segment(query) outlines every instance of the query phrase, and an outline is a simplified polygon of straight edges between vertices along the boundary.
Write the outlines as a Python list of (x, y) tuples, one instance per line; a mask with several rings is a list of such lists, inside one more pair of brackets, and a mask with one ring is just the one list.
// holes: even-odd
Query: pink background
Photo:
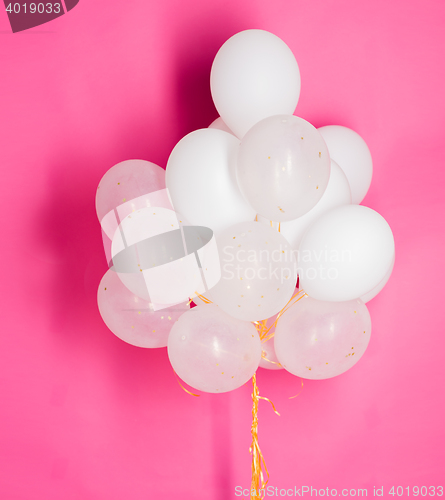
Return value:
[(317, 126), (334, 123), (351, 127), (365, 137), (374, 158), (375, 176), (365, 203), (383, 214), (394, 230), (397, 256), (393, 276), (384, 291), (369, 305), (374, 327), (369, 349), (357, 366), (342, 376), (326, 381), (306, 382), (299, 398), (287, 399), (299, 391), (299, 380), (284, 372), (259, 372), (260, 393), (272, 399), (282, 416), (275, 416), (267, 402), (260, 403), (260, 441), (271, 475), (270, 484), (280, 488), (307, 485), (319, 488), (367, 488), (370, 497), (373, 487), (444, 485), (444, 322), (443, 289), (445, 152), (443, 147), (445, 119), (444, 79), (445, 3), (439, 0), (314, 1), (166, 0), (162, 2), (83, 0), (68, 15), (24, 33), (11, 34), (5, 10), (0, 5), (0, 145), (2, 236), (0, 371), (0, 495), (1, 499), (66, 500), (221, 499), (234, 498), (235, 486), (250, 486), (250, 384), (230, 394), (192, 398), (178, 386), (164, 350), (143, 350), (125, 344), (105, 328), (95, 303), (97, 284), (107, 268), (93, 202), (99, 178), (114, 164), (128, 158), (148, 159), (164, 167), (172, 147), (186, 133), (209, 124), (216, 116), (209, 92), (209, 70), (219, 45), (236, 32), (253, 27), (269, 30), (281, 37), (295, 53), (302, 73), (302, 90), (297, 113)]

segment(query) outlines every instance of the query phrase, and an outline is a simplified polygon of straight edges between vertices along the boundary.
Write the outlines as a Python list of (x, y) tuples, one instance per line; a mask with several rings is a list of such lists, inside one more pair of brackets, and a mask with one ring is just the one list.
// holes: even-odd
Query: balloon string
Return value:
[(263, 350), (262, 357), (261, 355), (262, 359), (263, 359), (268, 362), (276, 365), (281, 368), (283, 366), (278, 362), (277, 362), (270, 360), (266, 357), (266, 354)]
[(261, 399), (266, 401), (270, 403), (273, 409), (274, 413), (275, 413), (279, 416), (281, 416), (279, 412), (276, 409), (273, 403), (269, 398), (263, 397), (258, 395), (258, 399)]
[[(290, 300), (286, 304), (279, 312), (273, 324), (269, 327), (266, 326), (267, 320), (257, 321), (253, 322), (259, 334), (261, 342), (264, 343), (273, 338), (275, 334), (275, 330), (279, 320), (284, 313), (291, 307), (305, 296), (307, 295), (304, 290), (300, 290), (295, 294), (294, 294)], [(274, 331), (271, 332), (272, 328)]]
[(261, 341), (267, 332), (267, 320), (260, 320), (258, 321), (254, 321), (253, 323), (258, 332)]
[(293, 399), (300, 395), (301, 391), (302, 393), (303, 387), (303, 380), (300, 376), (301, 383), (301, 387), (299, 392), (295, 395), (291, 397), (289, 397), (289, 399)]
[[(208, 304), (213, 303), (211, 300), (202, 295), (195, 291), (195, 295), (201, 299), (204, 303)], [(192, 297), (188, 303), (189, 306), (193, 299)]]
[(196, 394), (193, 393), (186, 389), (182, 384), (178, 376), (174, 370), (173, 371), (176, 377), (178, 383), (183, 390), (188, 394), (195, 397), (200, 397), (200, 395)]
[[(279, 222), (278, 227), (278, 232), (281, 232), (281, 222)], [(270, 220), (270, 225), (273, 229), (273, 222), (274, 221)]]
[[(249, 450), (252, 456), (252, 464), (251, 468), (252, 472), (251, 485), (251, 499), (264, 499), (265, 491), (266, 486), (269, 480), (269, 473), (262, 453), (259, 446), (258, 435), (258, 408), (259, 400), (262, 399), (268, 401), (272, 406), (275, 413), (279, 415), (275, 408), (274, 404), (267, 398), (259, 396), (259, 390), (256, 381), (256, 372), (252, 378), (253, 389), (252, 396), (253, 405), (252, 408), (252, 423), (251, 427), (252, 443)], [(263, 469), (267, 477), (266, 481), (264, 478)]]

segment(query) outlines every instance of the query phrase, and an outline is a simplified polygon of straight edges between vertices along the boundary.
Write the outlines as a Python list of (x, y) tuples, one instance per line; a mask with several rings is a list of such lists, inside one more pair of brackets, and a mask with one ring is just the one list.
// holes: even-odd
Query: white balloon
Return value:
[(258, 214), (276, 221), (285, 221), (292, 220), (308, 212), (319, 202), (328, 184), (330, 173), (330, 157), (324, 140), (315, 127), (304, 119), (293, 115), (275, 115), (262, 120), (252, 127), (240, 142), (237, 166), (237, 176), (242, 193)]
[(168, 160), (166, 171), (166, 182), (175, 210), (185, 217), (190, 224), (209, 227), (215, 232), (219, 232), (239, 222), (250, 221), (255, 217), (255, 212), (242, 195), (237, 183), (236, 172), (237, 153), (240, 142), (236, 137), (220, 130), (207, 128), (194, 131), (180, 140), (174, 148)]
[(172, 326), (184, 312), (190, 309), (188, 303), (179, 304), (172, 307), (156, 311), (151, 302), (142, 300), (125, 287), (115, 272), (110, 269), (104, 275), (99, 285), (97, 297), (99, 310), (103, 320), (110, 330), (123, 341), (142, 348), (149, 348), (166, 347), (168, 336)]
[(331, 159), (331, 172), (328, 184), (326, 190), (318, 203), (310, 211), (298, 218), (290, 221), (284, 221), (280, 223), (271, 221), (258, 214), (258, 221), (278, 229), (291, 245), (293, 249), (298, 250), (300, 244), (304, 234), (309, 227), (323, 214), (328, 211), (339, 206), (351, 204), (351, 193), (348, 181), (342, 169)]
[(385, 276), (379, 284), (369, 292), (361, 297), (361, 300), (365, 303), (369, 302), (371, 300), (384, 288), (388, 281), (392, 273), (394, 266), (395, 260), (394, 256), (390, 268)]
[(299, 99), (300, 89), (300, 74), (297, 62), (291, 50), (280, 38), (266, 31), (260, 30), (247, 30), (238, 33), (225, 42), (218, 52), (212, 65), (210, 81), (213, 100), (220, 115), (228, 127), (240, 138), (257, 122), (269, 116), (280, 114), (293, 114)]
[(365, 352), (370, 340), (372, 326), (369, 312), (366, 306), (360, 299), (338, 302), (316, 300), (305, 295), (300, 301), (290, 307), (278, 322), (275, 332), (275, 350), (278, 361), (284, 369), (297, 376), (307, 379), (317, 380), (330, 378), (342, 374), (356, 364)]
[(331, 125), (318, 128), (327, 145), (331, 159), (337, 162), (344, 172), (349, 182), (351, 190), (353, 204), (360, 204), (364, 198), (369, 188), (372, 179), (373, 167), (371, 154), (367, 145), (360, 135), (349, 128), (337, 125)]
[(224, 122), (221, 117), (218, 117), (207, 127), (210, 128), (221, 130), (224, 131), (233, 135), (235, 135), (227, 126)]
[(334, 209), (321, 216), (306, 232), (301, 242), (298, 253), (298, 266), (301, 288), (314, 299), (328, 301), (347, 301), (364, 296), (380, 283), (388, 272), (394, 257), (394, 238), (390, 227), (381, 215), (369, 208), (359, 205), (346, 205)]
[[(104, 175), (100, 181), (96, 195), (96, 210), (98, 218), (101, 223), (110, 211), (112, 212), (120, 206), (119, 215), (121, 219), (123, 211), (125, 216), (133, 210), (149, 206), (147, 202), (151, 197), (145, 195), (165, 189), (165, 171), (157, 165), (148, 161), (142, 160), (127, 160), (119, 163), (110, 168)], [(112, 239), (114, 231), (108, 231), (109, 238)], [(106, 230), (107, 226), (102, 229)]]
[(217, 242), (220, 257), (221, 275), (220, 281), (210, 289), (210, 295), (214, 303), (231, 316), (246, 321), (256, 321), (269, 318), (284, 308), (294, 293), (297, 279), (295, 256), (285, 238), (276, 231), (257, 222), (238, 223), (218, 235)]
[(261, 357), (261, 344), (259, 336), (253, 324), (249, 322), (235, 319), (226, 314), (218, 307), (212, 304), (204, 307), (196, 307), (184, 313), (172, 327), (168, 340), (168, 356), (174, 370), (180, 378), (192, 387), (209, 393), (221, 393), (233, 390), (244, 384), (256, 373)]

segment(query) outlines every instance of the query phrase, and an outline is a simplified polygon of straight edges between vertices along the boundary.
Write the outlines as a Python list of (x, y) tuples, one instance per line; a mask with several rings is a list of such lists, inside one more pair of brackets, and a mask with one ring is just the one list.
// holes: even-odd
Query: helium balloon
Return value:
[(221, 279), (210, 291), (213, 302), (227, 313), (236, 318), (247, 321), (254, 321), (268, 318), (279, 312), (292, 297), (296, 284), (296, 261), (289, 244), (283, 236), (273, 229), (258, 222), (244, 222), (231, 227), (220, 234), (216, 238), (220, 258), (221, 272)]
[(368, 147), (360, 135), (349, 128), (337, 125), (331, 125), (319, 128), (318, 130), (323, 137), (327, 145), (331, 159), (338, 163), (345, 173), (351, 187), (352, 199), (352, 204), (360, 204), (365, 196), (371, 183), (373, 170), (372, 158)]
[(314, 221), (324, 213), (339, 206), (351, 204), (351, 194), (349, 184), (345, 175), (340, 167), (331, 159), (331, 172), (327, 188), (320, 200), (309, 212), (294, 220), (281, 222), (272, 222), (258, 214), (258, 221), (278, 229), (291, 245), (293, 249), (298, 250), (300, 244), (303, 236), (306, 231)]
[(159, 207), (172, 208), (165, 185), (165, 171), (155, 164), (141, 160), (128, 160), (114, 166), (106, 172), (99, 184), (96, 195), (96, 210), (101, 225), (104, 249), (107, 261), (110, 265), (112, 257), (111, 252), (111, 244), (119, 225), (120, 221), (133, 212), (138, 209), (155, 206)]
[(241, 194), (236, 177), (236, 157), (239, 145), (239, 140), (230, 134), (220, 130), (207, 128), (194, 131), (183, 138), (174, 148), (168, 160), (166, 172), (166, 182), (175, 210), (185, 217), (190, 224), (210, 227), (214, 232), (218, 232), (239, 222), (251, 220), (255, 217), (255, 212)]
[(278, 360), (285, 369), (294, 375), (309, 379), (327, 379), (343, 373), (355, 365), (364, 353), (369, 343), (371, 331), (371, 321), (369, 313), (364, 303), (360, 300), (341, 302), (331, 302), (319, 301), (306, 296), (288, 309), (281, 317), (278, 322), (275, 333), (275, 349)]
[(264, 119), (251, 128), (242, 140), (239, 151), (237, 169), (239, 184), (244, 195), (256, 212), (269, 220), (284, 221), (295, 219), (309, 212), (321, 199), (328, 184), (330, 173), (330, 158), (324, 140), (315, 128), (308, 122), (299, 117), (288, 115), (279, 115)]
[(346, 301), (364, 296), (380, 283), (389, 271), (395, 251), (393, 234), (386, 220), (379, 214), (370, 208), (359, 205), (346, 205), (327, 212), (317, 219), (304, 235), (298, 251), (298, 269), (301, 287), (314, 299), (330, 301)]
[(292, 52), (286, 44), (276, 36), (266, 31), (260, 30), (247, 30), (238, 33), (225, 42), (218, 52), (213, 62), (210, 79), (212, 97), (215, 105), (224, 123), (240, 138), (255, 124), (266, 117), (279, 114), (285, 114), (292, 115), (298, 102), (300, 91), (300, 74), (297, 62)]
[(378, 285), (369, 292), (362, 296), (361, 295), (361, 300), (365, 303), (366, 303), (373, 299), (374, 297), (380, 293), (380, 291), (384, 288), (388, 281), (392, 273), (394, 266), (395, 260), (394, 256), (390, 267), (388, 271), (384, 277)]
[(231, 135), (235, 135), (227, 126), (223, 121), (221, 117), (217, 117), (208, 127), (208, 128), (212, 128), (224, 131), (231, 134)]
[[(108, 170), (102, 178), (99, 184), (96, 195), (96, 213), (100, 222), (108, 213), (124, 203), (128, 202), (143, 195), (165, 189), (165, 170), (151, 162), (140, 160), (128, 160), (117, 164)], [(141, 206), (135, 205), (133, 209), (143, 208), (146, 204)], [(110, 235), (111, 240), (114, 235)]]
[(97, 296), (99, 311), (107, 327), (120, 339), (134, 346), (148, 348), (165, 347), (172, 326), (185, 311), (189, 310), (187, 303), (180, 304), (158, 311), (154, 311), (151, 303), (143, 300), (126, 288), (114, 271), (108, 270), (103, 277), (100, 283)]
[(257, 369), (261, 358), (261, 343), (257, 332), (252, 323), (241, 321), (226, 314), (217, 306), (210, 304), (203, 307), (196, 307), (181, 316), (180, 320), (174, 324), (168, 339), (168, 355), (173, 368), (180, 378), (193, 388), (210, 393), (221, 393), (233, 390), (241, 386), (251, 378)]

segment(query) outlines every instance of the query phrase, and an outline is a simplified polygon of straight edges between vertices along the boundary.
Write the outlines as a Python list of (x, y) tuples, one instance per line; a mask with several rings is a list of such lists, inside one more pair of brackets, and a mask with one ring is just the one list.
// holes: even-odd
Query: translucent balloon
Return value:
[(372, 209), (359, 205), (346, 205), (329, 211), (316, 220), (303, 237), (298, 252), (298, 269), (301, 286), (313, 299), (333, 301), (345, 301), (364, 296), (380, 283), (389, 270), (394, 257), (394, 238), (390, 227), (383, 217)]
[(388, 271), (384, 277), (378, 285), (369, 292), (362, 296), (361, 295), (361, 300), (365, 303), (369, 302), (371, 300), (377, 295), (378, 295), (388, 282), (393, 270), (395, 261), (395, 260), (394, 256), (390, 267)]
[(220, 130), (207, 128), (192, 132), (179, 141), (169, 157), (166, 172), (166, 181), (175, 210), (182, 214), (190, 224), (210, 227), (214, 232), (219, 232), (232, 225), (245, 220), (252, 220), (255, 216), (255, 212), (241, 194), (236, 177), (236, 157), (240, 141), (235, 137)]
[(278, 221), (286, 221), (298, 218), (313, 208), (320, 200), (328, 184), (330, 173), (330, 157), (323, 138), (311, 124), (299, 117), (287, 115), (268, 117), (252, 127), (242, 140), (239, 151), (237, 169), (239, 184), (244, 195), (256, 212), (269, 220)]
[(236, 318), (248, 321), (254, 321), (268, 318), (279, 312), (291, 298), (296, 285), (295, 257), (292, 252), (289, 244), (282, 235), (273, 229), (258, 222), (244, 222), (231, 227), (217, 236), (217, 242), (221, 267), (221, 280), (210, 291), (212, 299), (217, 305), (227, 313)]
[[(303, 236), (306, 231), (314, 221), (324, 213), (332, 209), (342, 205), (351, 204), (351, 194), (349, 184), (345, 175), (340, 167), (331, 159), (331, 172), (327, 188), (320, 200), (309, 212), (294, 220), (281, 222), (272, 222), (272, 227), (279, 229), (281, 233), (291, 245), (293, 249), (298, 250), (300, 244)], [(259, 215), (257, 220), (267, 225), (271, 225), (271, 221)]]
[(212, 96), (216, 107), (221, 117), (230, 129), (240, 138), (256, 123), (266, 117), (279, 114), (293, 114), (299, 98), (300, 90), (300, 74), (297, 62), (291, 50), (282, 40), (267, 31), (257, 30), (246, 30), (235, 35), (225, 42), (218, 52), (213, 62), (210, 79)]
[(165, 347), (172, 326), (185, 311), (189, 310), (187, 303), (179, 304), (169, 308), (158, 311), (154, 311), (151, 303), (143, 300), (127, 289), (113, 270), (107, 270), (100, 283), (97, 296), (99, 311), (107, 327), (120, 339), (135, 346), (149, 348)]
[(351, 187), (352, 199), (352, 204), (360, 204), (368, 191), (372, 179), (373, 167), (372, 158), (368, 147), (360, 135), (349, 128), (337, 125), (331, 125), (319, 128), (318, 130), (323, 137), (327, 145), (331, 159), (335, 160), (344, 171)]
[(306, 296), (288, 309), (279, 320), (275, 333), (275, 349), (277, 357), (284, 368), (293, 374), (308, 379), (327, 379), (343, 373), (356, 364), (364, 353), (369, 343), (371, 331), (371, 320), (367, 308), (360, 299), (344, 302), (329, 302), (319, 301)]
[(220, 393), (233, 390), (241, 386), (251, 378), (257, 369), (261, 358), (261, 343), (257, 332), (252, 323), (240, 321), (227, 315), (218, 307), (214, 305), (207, 305), (203, 307), (195, 307), (183, 315), (178, 322), (174, 324), (168, 339), (168, 355), (173, 368), (180, 378), (189, 385), (194, 388), (205, 392)]
[(221, 117), (217, 117), (208, 127), (208, 128), (212, 128), (224, 131), (231, 134), (231, 135), (235, 135), (227, 126), (224, 122)]
[[(102, 178), (99, 184), (96, 195), (96, 213), (100, 222), (108, 213), (124, 203), (149, 193), (163, 189), (165, 189), (165, 170), (153, 163), (142, 160), (128, 160), (117, 164), (108, 170)], [(133, 209), (143, 208), (143, 206), (135, 205)]]

